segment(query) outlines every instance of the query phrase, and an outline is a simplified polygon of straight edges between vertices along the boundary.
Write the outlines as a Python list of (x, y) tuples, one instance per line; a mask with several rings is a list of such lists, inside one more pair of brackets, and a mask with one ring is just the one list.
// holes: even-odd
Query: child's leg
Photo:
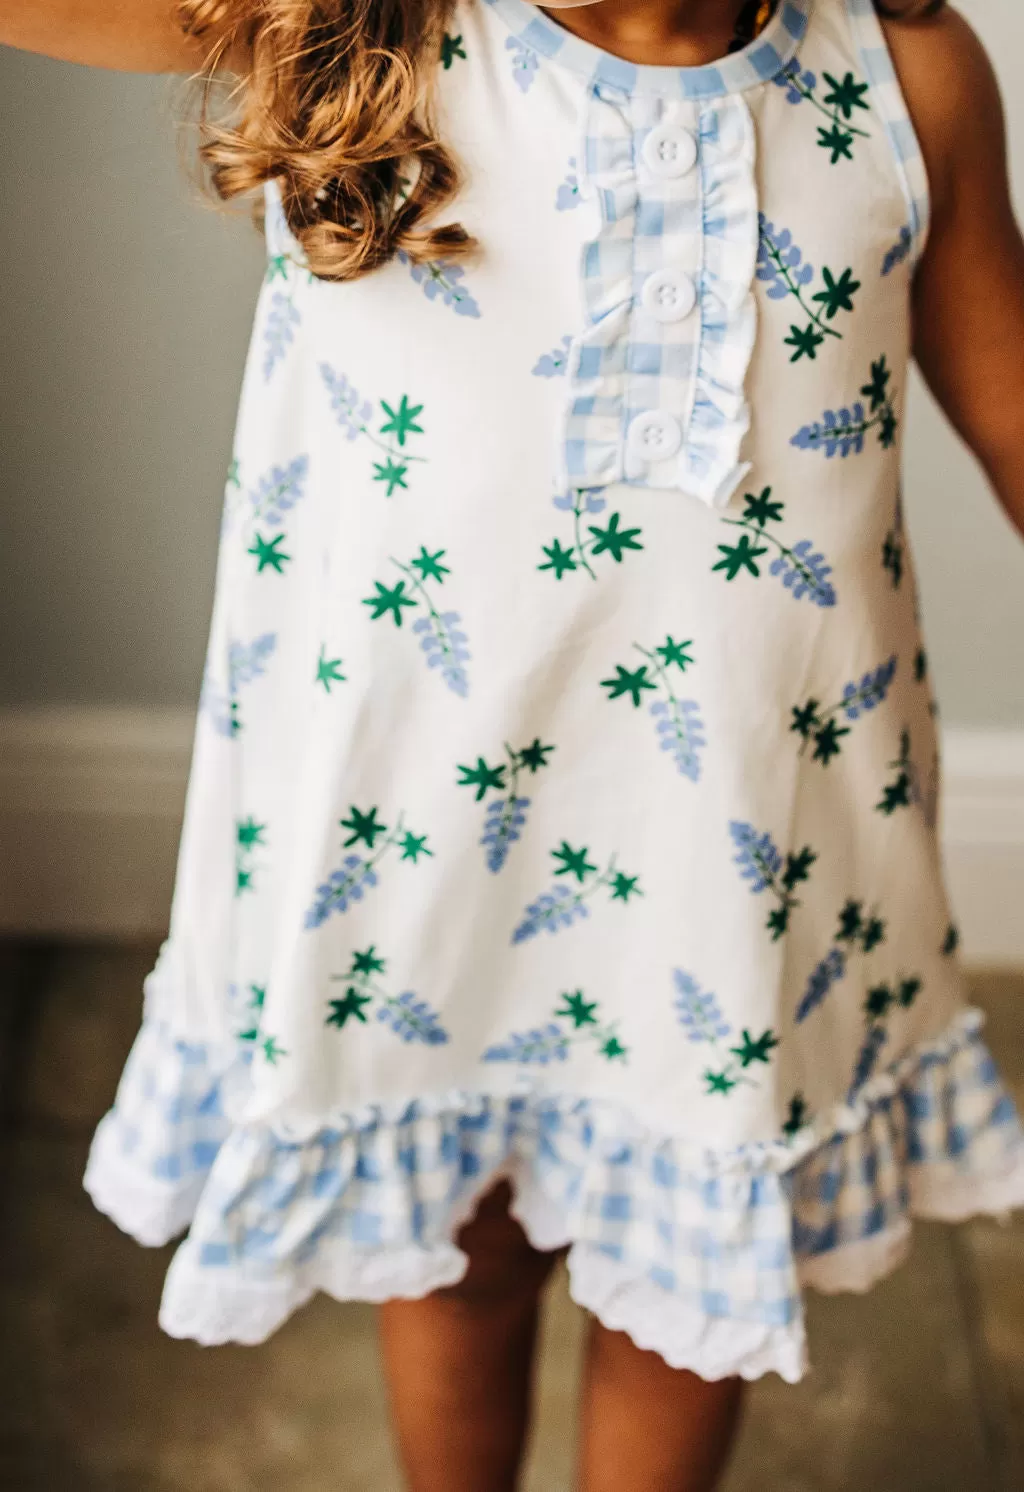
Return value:
[(380, 1310), (381, 1339), (393, 1417), (410, 1492), (514, 1492), (528, 1422), (532, 1361), (537, 1327), (539, 1294), (557, 1256), (532, 1249), (518, 1223), (508, 1213), (510, 1191), (503, 1182), (481, 1201), (476, 1216), (460, 1231), (457, 1242), (470, 1258), (466, 1276), (458, 1284), (417, 1300), (390, 1300)]
[(742, 1380), (733, 1377), (709, 1383), (691, 1372), (671, 1369), (658, 1354), (637, 1348), (625, 1333), (611, 1331), (591, 1319), (587, 1344), (580, 1431), (580, 1492), (708, 1492), (715, 1487), (733, 1441), (741, 1403)]

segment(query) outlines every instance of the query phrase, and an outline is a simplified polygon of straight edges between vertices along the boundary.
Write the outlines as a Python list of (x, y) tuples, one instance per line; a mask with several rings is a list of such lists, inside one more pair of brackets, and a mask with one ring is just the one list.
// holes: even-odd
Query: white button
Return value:
[(669, 412), (662, 410), (648, 410), (637, 415), (628, 428), (626, 438), (629, 451), (641, 460), (652, 462), (670, 458), (679, 450), (682, 440), (682, 431), (678, 420)]
[(697, 160), (697, 142), (692, 133), (676, 125), (663, 123), (651, 130), (645, 138), (641, 152), (645, 165), (654, 176), (661, 178), (673, 178), (683, 176), (693, 169)]
[(697, 293), (693, 279), (683, 271), (671, 268), (664, 268), (653, 273), (644, 281), (640, 296), (641, 304), (650, 315), (660, 322), (671, 322), (683, 319), (690, 314), (696, 305)]

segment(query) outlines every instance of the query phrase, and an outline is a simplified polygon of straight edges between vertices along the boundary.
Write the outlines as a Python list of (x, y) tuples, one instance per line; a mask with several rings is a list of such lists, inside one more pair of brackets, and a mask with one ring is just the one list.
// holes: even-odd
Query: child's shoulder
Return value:
[(935, 13), (881, 18), (885, 35), (928, 170), (934, 205), (940, 204), (950, 190), (955, 174), (969, 162), (975, 171), (997, 168), (1005, 152), (1002, 104), (993, 65), (977, 33), (961, 13), (946, 4)]

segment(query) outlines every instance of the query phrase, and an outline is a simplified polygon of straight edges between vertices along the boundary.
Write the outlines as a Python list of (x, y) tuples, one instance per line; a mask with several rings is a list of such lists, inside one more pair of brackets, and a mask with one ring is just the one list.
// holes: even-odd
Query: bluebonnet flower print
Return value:
[(711, 566), (713, 572), (722, 571), (727, 581), (735, 581), (740, 574), (748, 573), (756, 579), (762, 575), (758, 560), (775, 550), (767, 571), (779, 579), (796, 600), (806, 597), (815, 605), (828, 609), (836, 604), (837, 594), (831, 579), (832, 567), (809, 539), (803, 539), (790, 546), (768, 524), (783, 523), (785, 503), (772, 497), (772, 487), (765, 487), (759, 495), (745, 494), (743, 515), (739, 518), (723, 518), (722, 522), (743, 529), (735, 544), (716, 545), (723, 558)]
[(356, 1025), (368, 1023), (367, 1009), (375, 1008), (377, 1020), (407, 1043), (416, 1042), (432, 1046), (446, 1044), (450, 1037), (430, 1005), (410, 990), (396, 995), (388, 992), (379, 978), (386, 972), (386, 960), (378, 954), (374, 944), (353, 954), (349, 968), (344, 974), (330, 976), (332, 981), (339, 981), (345, 986), (343, 994), (329, 1000), (325, 1025), (343, 1031), (350, 1020)]
[(550, 545), (541, 545), (545, 558), (537, 567), (539, 571), (550, 571), (555, 579), (560, 581), (568, 572), (585, 571), (593, 581), (598, 578), (591, 561), (605, 555), (609, 555), (614, 563), (621, 563), (626, 552), (643, 550), (640, 540), (641, 528), (621, 528), (621, 514), (613, 511), (606, 524), (587, 524), (584, 534), (584, 518), (604, 513), (606, 502), (599, 489), (575, 489), (571, 492), (557, 495), (553, 501), (557, 510), (572, 513), (572, 542), (567, 547), (556, 537)]
[(899, 423), (888, 387), (892, 375), (884, 355), (871, 364), (871, 377), (859, 391), (868, 401), (868, 410), (860, 399), (839, 409), (826, 409), (819, 420), (801, 427), (791, 439), (790, 444), (799, 449), (823, 454), (829, 460), (838, 455), (843, 458), (863, 452), (866, 434), (873, 429), (877, 430), (878, 440), (883, 449), (890, 449), (894, 444)]
[(240, 689), (266, 673), (267, 662), (277, 647), (277, 634), (264, 632), (248, 644), (235, 639), (229, 642), (227, 657), (227, 684), (225, 688), (216, 684), (208, 670), (204, 676), (200, 695), (199, 712), (209, 718), (216, 732), (231, 738), (237, 736), (243, 727), (238, 696)]
[(533, 375), (546, 378), (565, 376), (567, 372), (569, 352), (572, 339), (567, 333), (562, 339), (560, 344), (552, 352), (541, 355), (537, 362), (531, 370)]
[(557, 188), (555, 206), (557, 211), (568, 211), (577, 207), (581, 201), (577, 168), (577, 162), (575, 157), (569, 157), (568, 168), (564, 180)]
[(811, 867), (819, 856), (807, 845), (796, 853), (789, 852), (784, 859), (769, 831), (760, 832), (749, 822), (734, 820), (728, 824), (735, 852), (733, 860), (752, 893), (759, 895), (767, 890), (776, 904), (768, 915), (765, 925), (777, 942), (787, 930), (793, 909), (801, 904), (795, 893), (796, 886), (808, 880)]
[(646, 691), (656, 696), (648, 702), (648, 709), (655, 720), (660, 749), (670, 754), (678, 772), (693, 782), (699, 781), (701, 770), (701, 752), (706, 743), (699, 706), (695, 700), (682, 698), (677, 694), (671, 669), (683, 672), (694, 661), (690, 654), (692, 641), (677, 642), (670, 634), (662, 645), (652, 648), (632, 645), (647, 661), (633, 669), (615, 664), (615, 676), (601, 681), (601, 686), (609, 691), (608, 699), (628, 698), (636, 709), (641, 707)]
[(897, 488), (893, 523), (884, 539), (882, 549), (882, 567), (890, 576), (893, 589), (898, 589), (902, 581), (904, 568), (904, 538), (902, 492)]
[(900, 736), (900, 748), (897, 757), (888, 763), (891, 780), (884, 785), (880, 799), (875, 805), (876, 810), (890, 818), (899, 808), (909, 808), (922, 802), (922, 795), (918, 770), (912, 758), (910, 731), (904, 728)]
[(492, 767), (480, 756), (475, 765), (458, 765), (459, 785), (474, 788), (477, 802), (482, 802), (490, 791), (498, 793), (487, 802), (483, 834), (480, 843), (485, 847), (487, 868), (493, 873), (499, 872), (505, 864), (512, 844), (520, 839), (531, 800), (519, 792), (520, 775), (527, 770), (533, 775), (547, 764), (547, 756), (555, 750), (554, 745), (543, 745), (538, 737), (531, 744), (515, 751), (505, 742), (506, 762)]
[(586, 999), (582, 990), (562, 994), (560, 1003), (548, 1024), (520, 1033), (512, 1033), (506, 1040), (490, 1047), (484, 1053), (483, 1060), (542, 1066), (567, 1060), (572, 1046), (582, 1042), (596, 1046), (597, 1053), (608, 1060), (625, 1059), (629, 1051), (618, 1038), (616, 1022), (604, 1023), (598, 1013), (598, 1002)]
[(856, 951), (867, 954), (886, 939), (886, 923), (877, 914), (876, 910), (866, 913), (862, 902), (852, 898), (847, 900), (839, 914), (838, 923), (831, 947), (811, 972), (793, 1018), (800, 1024), (827, 999), (834, 988), (846, 975), (851, 954)]
[(375, 431), (370, 428), (373, 411), (372, 401), (362, 398), (346, 376), (325, 363), (320, 363), (319, 371), (330, 400), (331, 412), (349, 442), (363, 435), (376, 447), (384, 459), (373, 462), (374, 474), (372, 480), (384, 484), (385, 496), (390, 497), (399, 489), (408, 490), (407, 478), (411, 463), (425, 461), (425, 457), (411, 451), (408, 444), (413, 437), (425, 433), (419, 421), (423, 408), (423, 404), (412, 404), (406, 394), (391, 402), (380, 398), (380, 422)]
[(551, 854), (556, 863), (555, 877), (567, 877), (565, 881), (557, 879), (552, 889), (543, 893), (530, 903), (512, 935), (513, 945), (532, 939), (542, 931), (554, 934), (589, 917), (591, 909), (589, 903), (596, 893), (604, 889), (610, 891), (610, 900), (629, 903), (632, 897), (642, 895), (638, 876), (629, 876), (617, 868), (616, 857), (612, 856), (603, 869), (590, 861), (588, 846), (576, 849), (564, 840)]
[(738, 1045), (725, 1046), (731, 1036), (735, 1041), (735, 1034), (715, 995), (703, 989), (690, 973), (677, 968), (672, 972), (676, 994), (674, 1008), (690, 1042), (709, 1046), (712, 1065), (703, 1072), (707, 1094), (727, 1094), (738, 1085), (757, 1086), (756, 1064), (770, 1064), (772, 1052), (780, 1043), (770, 1027), (756, 1038), (748, 1028), (743, 1028)]
[[(840, 700), (825, 707), (815, 698), (808, 699), (805, 704), (793, 707), (790, 729), (800, 737), (799, 753), (803, 754), (810, 741), (814, 742), (812, 759), (826, 766), (842, 751), (842, 739), (850, 734), (852, 725), (865, 713), (874, 709), (886, 699), (897, 667), (897, 657), (893, 654), (889, 659), (844, 686)], [(850, 723), (843, 725), (838, 723), (841, 718)]]
[(505, 44), (506, 50), (512, 52), (513, 77), (518, 87), (525, 93), (531, 87), (539, 67), (539, 59), (537, 53), (525, 43), (517, 37), (507, 37)]
[(269, 288), (279, 279), (284, 288), (271, 290), (262, 330), (263, 361), (262, 368), (264, 380), (269, 381), (275, 369), (283, 360), (301, 322), (301, 316), (295, 302), (295, 291), (300, 274), (305, 276), (307, 283), (312, 283), (315, 277), (305, 264), (288, 253), (280, 253), (269, 257), (264, 281)]
[(258, 822), (250, 815), (245, 818), (236, 820), (235, 846), (235, 895), (240, 896), (246, 892), (256, 890), (254, 878), (259, 868), (259, 851), (266, 848), (266, 842), (263, 837), (267, 830), (267, 824)]
[(853, 158), (853, 149), (856, 138), (869, 138), (869, 132), (853, 121), (861, 118), (859, 111), (868, 111), (870, 107), (866, 99), (869, 85), (858, 81), (852, 72), (846, 72), (841, 80), (823, 71), (824, 84), (819, 91), (819, 80), (813, 71), (803, 68), (795, 57), (773, 80), (785, 90), (787, 101), (796, 106), (807, 101), (828, 120), (828, 129), (819, 126), (817, 130), (817, 145), (828, 151), (831, 165)]
[(317, 889), (315, 899), (306, 914), (304, 924), (307, 929), (319, 928), (333, 912), (345, 913), (352, 904), (361, 901), (366, 891), (379, 885), (378, 866), (397, 849), (400, 861), (418, 865), (422, 857), (433, 857), (433, 852), (427, 845), (427, 835), (416, 835), (406, 824), (402, 813), (392, 828), (379, 820), (377, 805), (365, 811), (352, 804), (348, 817), (339, 821), (340, 827), (347, 832), (341, 848), (349, 851), (340, 864)]
[(404, 577), (389, 587), (378, 581), (374, 582), (376, 595), (364, 598), (363, 604), (371, 607), (371, 621), (390, 617), (396, 627), (402, 628), (404, 610), (420, 609), (423, 613), (412, 624), (412, 631), (418, 634), (428, 667), (437, 669), (448, 688), (460, 697), (467, 696), (469, 685), (465, 664), (470, 658), (467, 635), (460, 629), (461, 615), (454, 610), (439, 612), (427, 587), (429, 582), (440, 586), (451, 570), (443, 562), (446, 552), (442, 549), (432, 553), (421, 545), (420, 554), (406, 563), (395, 559), (391, 561)]
[(864, 1004), (864, 1011), (866, 1027), (864, 1040), (857, 1057), (846, 1102), (853, 1102), (876, 1068), (878, 1057), (888, 1037), (888, 1023), (893, 1012), (910, 1007), (915, 1001), (924, 983), (919, 976), (899, 976), (894, 983), (881, 983), (869, 989)]
[(907, 224), (901, 228), (898, 240), (886, 253), (883, 259), (880, 276), (885, 277), (892, 273), (895, 268), (903, 263), (908, 259), (912, 249), (913, 239), (911, 229)]
[(777, 227), (761, 212), (759, 216), (759, 238), (756, 276), (759, 281), (768, 285), (767, 296), (774, 300), (794, 298), (807, 319), (806, 326), (793, 324), (784, 344), (793, 348), (790, 361), (795, 363), (805, 356), (812, 362), (827, 337), (842, 339), (842, 332), (831, 323), (840, 312), (848, 313), (854, 310), (853, 298), (860, 285), (849, 266), (837, 276), (826, 266), (822, 271), (822, 288), (814, 292), (809, 289), (815, 278), (813, 266), (805, 261), (789, 230)]
[[(246, 519), (242, 529), (242, 543), (249, 541), (245, 551), (255, 559), (257, 573), (283, 574), (285, 565), (293, 557), (280, 547), (288, 541), (283, 528), (288, 512), (304, 497), (309, 468), (308, 455), (300, 454), (285, 465), (274, 464), (259, 479), (255, 487), (249, 490)], [(267, 530), (279, 530), (270, 537)]]
[(476, 319), (482, 315), (478, 304), (465, 282), (465, 271), (462, 266), (447, 260), (429, 261), (425, 263), (413, 262), (404, 250), (399, 250), (396, 256), (399, 262), (408, 266), (413, 281), (422, 286), (426, 299), (433, 301), (440, 297), (443, 305), (453, 310), (456, 315)]

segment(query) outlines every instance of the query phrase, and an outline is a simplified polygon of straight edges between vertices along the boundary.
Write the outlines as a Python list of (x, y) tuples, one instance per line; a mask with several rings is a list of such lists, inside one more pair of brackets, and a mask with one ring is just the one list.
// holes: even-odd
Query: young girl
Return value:
[(112, 1110), (98, 1129), (85, 1182), (99, 1207), (148, 1245), (190, 1230), (170, 1269), (160, 1319), (168, 1332), (206, 1342), (261, 1342), (315, 1292), (378, 1301), (396, 1427), (413, 1492), (498, 1492), (513, 1487), (522, 1449), (539, 1290), (560, 1250), (591, 1323), (582, 1411), (580, 1485), (588, 1492), (694, 1492), (714, 1485), (736, 1420), (741, 1380), (806, 1368), (800, 1286), (863, 1290), (903, 1257), (910, 1215), (954, 1219), (1024, 1203), (1024, 1136), (966, 1004), (937, 852), (937, 728), (899, 493), (909, 352), (1024, 531), (1024, 250), (1009, 207), (998, 91), (978, 41), (948, 8), (856, 0), (609, 0), (542, 10), (518, 0), (235, 0), (6, 0), (0, 39), (67, 58), (125, 68), (206, 70), (203, 154), (222, 197), (265, 188), (268, 257), (228, 478), (217, 590), (170, 935), (146, 984), (146, 1016)]

